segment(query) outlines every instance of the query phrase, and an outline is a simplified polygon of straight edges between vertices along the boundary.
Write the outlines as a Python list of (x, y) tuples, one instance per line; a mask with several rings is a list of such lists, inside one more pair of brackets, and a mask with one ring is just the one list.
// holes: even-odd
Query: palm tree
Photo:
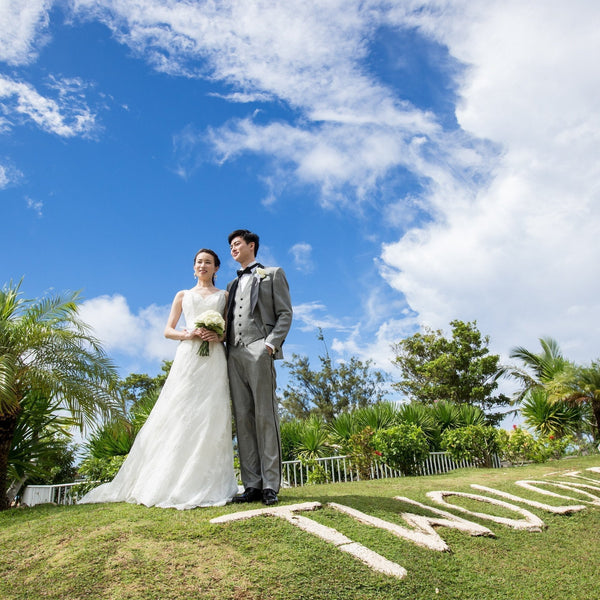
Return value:
[(8, 480), (10, 484), (7, 491), (7, 499), (10, 504), (26, 481), (32, 477), (44, 477), (44, 462), (53, 461), (65, 446), (65, 442), (68, 438), (70, 427), (74, 424), (71, 418), (59, 411), (60, 403), (36, 391), (26, 394), (21, 403), (21, 411), (18, 417), (8, 458)]
[(548, 392), (542, 388), (535, 388), (528, 393), (521, 407), (521, 413), (527, 426), (544, 436), (553, 435), (560, 437), (578, 433), (585, 427), (586, 419), (585, 411), (579, 406), (560, 400), (552, 400)]
[(510, 358), (517, 358), (524, 363), (524, 368), (508, 368), (503, 370), (503, 374), (510, 376), (520, 381), (522, 385), (521, 389), (514, 398), (514, 403), (520, 403), (531, 389), (538, 387), (543, 387), (550, 383), (571, 364), (562, 354), (558, 342), (551, 338), (547, 337), (539, 339), (543, 351), (537, 354), (522, 347), (513, 348), (510, 354)]
[(25, 300), (20, 296), (20, 284), (9, 282), (0, 292), (0, 510), (8, 508), (6, 495), (8, 458), (23, 400), (29, 392), (35, 391), (58, 401), (80, 427), (91, 424), (101, 414), (106, 415), (116, 407), (116, 370), (86, 326), (78, 317), (77, 301), (79, 296), (78, 292), (35, 300)]
[(566, 370), (563, 377), (559, 378), (558, 384), (551, 391), (551, 398), (557, 398), (570, 404), (574, 404), (578, 405), (587, 404), (591, 409), (595, 422), (595, 440), (600, 439), (600, 360), (591, 361), (590, 367), (576, 366), (572, 366)]

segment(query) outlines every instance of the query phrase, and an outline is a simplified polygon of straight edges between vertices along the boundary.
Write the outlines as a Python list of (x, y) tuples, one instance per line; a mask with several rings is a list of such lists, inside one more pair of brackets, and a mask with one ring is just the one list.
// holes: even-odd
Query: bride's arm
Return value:
[(229, 292), (225, 290), (225, 297), (226, 301), (223, 315), (225, 323), (224, 331), (220, 339), (221, 342), (224, 342), (227, 336), (227, 317), (229, 309)]
[(170, 312), (164, 332), (164, 336), (169, 339), (178, 340), (185, 340), (197, 337), (196, 331), (177, 330), (176, 327), (182, 312), (182, 303), (184, 291), (180, 291), (176, 295), (173, 301)]

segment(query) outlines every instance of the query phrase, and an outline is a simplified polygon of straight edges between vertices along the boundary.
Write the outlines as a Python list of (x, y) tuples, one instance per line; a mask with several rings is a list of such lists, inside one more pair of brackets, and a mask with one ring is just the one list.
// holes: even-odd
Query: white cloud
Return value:
[(79, 311), (81, 319), (92, 328), (94, 336), (102, 342), (104, 348), (109, 354), (116, 353), (122, 354), (132, 360), (142, 357), (147, 360), (160, 361), (173, 358), (177, 344), (171, 340), (164, 338), (163, 332), (169, 314), (170, 306), (161, 307), (153, 304), (145, 308), (141, 308), (137, 313), (132, 312), (125, 297), (119, 294), (99, 296), (86, 301), (81, 304)]
[(42, 217), (43, 202), (39, 201), (35, 201), (28, 197), (25, 198), (27, 206), (29, 209), (34, 211), (38, 217)]
[[(74, 4), (80, 15), (100, 19), (110, 27), (117, 38), (160, 70), (179, 75), (210, 77), (230, 85), (235, 90), (227, 97), (232, 101), (275, 99), (297, 111), (299, 116), (297, 124), (269, 123), (260, 126), (251, 119), (234, 120), (209, 132), (219, 161), (226, 161), (248, 151), (273, 157), (274, 168), (291, 168), (299, 182), (317, 185), (324, 203), (349, 203), (347, 191), (350, 185), (356, 198), (364, 199), (376, 188), (378, 181), (392, 169), (405, 167), (423, 174), (423, 153), (443, 153), (445, 161), (454, 161), (454, 155), (441, 148), (449, 142), (440, 139), (441, 129), (434, 115), (418, 109), (401, 99), (369, 73), (365, 66), (369, 51), (367, 39), (388, 17), (379, 2), (366, 3), (341, 0), (325, 3), (307, 0), (275, 4), (268, 2), (236, 0), (215, 4), (143, 0), (133, 3), (122, 0), (77, 0)], [(278, 190), (273, 186), (265, 203), (272, 204)], [(198, 143), (204, 143), (204, 133), (197, 135)]]
[(327, 314), (323, 317), (318, 314), (327, 311), (327, 307), (319, 301), (293, 305), (294, 321), (296, 327), (305, 332), (315, 331), (318, 329), (328, 330), (326, 329), (333, 329), (341, 331), (351, 331), (350, 327), (337, 318)]
[(548, 2), (541, 4), (502, 1), (486, 3), (486, 10), (474, 14), (463, 4), (461, 14), (437, 15), (434, 23), (424, 20), (422, 25), (447, 44), (451, 53), (471, 66), (460, 90), (462, 98), (457, 116), (462, 127), (475, 135), (485, 137), (502, 146), (503, 155), (494, 168), (493, 179), (487, 187), (461, 189), (460, 182), (435, 178), (428, 199), (440, 217), (424, 228), (410, 231), (399, 242), (385, 246), (382, 256), (385, 264), (382, 272), (394, 288), (404, 293), (411, 307), (418, 312), (420, 322), (446, 329), (451, 318), (477, 319), (483, 332), (490, 334), (495, 347), (505, 352), (515, 344), (536, 348), (538, 338), (547, 334), (558, 339), (566, 353), (576, 359), (586, 361), (597, 356), (597, 341), (600, 330), (600, 282), (592, 274), (600, 260), (600, 220), (598, 147), (600, 140), (600, 75), (589, 66), (589, 57), (600, 54), (600, 41), (594, 25), (600, 15), (600, 8), (596, 2)]
[(292, 254), (297, 271), (298, 270), (305, 273), (311, 273), (314, 269), (314, 264), (312, 260), (312, 246), (305, 242), (299, 242), (290, 248), (290, 253)]
[(81, 97), (81, 90), (85, 87), (83, 83), (75, 79), (64, 80), (52, 79), (51, 86), (57, 95), (56, 99), (50, 98), (40, 94), (31, 84), (0, 75), (0, 107), (13, 125), (23, 120), (30, 120), (43, 130), (63, 137), (84, 136), (88, 135), (95, 131), (97, 127), (94, 115)]
[(14, 167), (9, 159), (1, 159), (4, 163), (3, 165), (0, 161), (0, 190), (5, 188), (12, 184), (16, 183), (22, 178), (22, 174), (19, 170)]
[[(323, 204), (351, 203), (377, 193), (378, 184), (403, 167), (428, 186), (421, 196), (410, 195), (410, 211), (426, 211), (432, 219), (423, 229), (410, 229), (402, 239), (384, 247), (382, 273), (389, 283), (405, 296), (421, 322), (444, 328), (452, 318), (475, 319), (503, 351), (515, 344), (534, 344), (538, 336), (552, 334), (581, 358), (592, 353), (598, 335), (600, 284), (590, 275), (598, 262), (598, 148), (600, 124), (598, 73), (589, 67), (590, 58), (600, 53), (596, 25), (600, 9), (596, 1), (525, 3), (515, 0), (493, 0), (483, 3), (456, 0), (406, 1), (399, 3), (333, 1), (272, 3), (237, 0), (215, 4), (142, 0), (137, 2), (77, 0), (75, 4), (82, 14), (102, 19), (121, 40), (158, 69), (171, 73), (210, 77), (232, 85), (231, 101), (270, 97), (281, 100), (300, 115), (294, 123), (257, 122), (252, 118), (234, 120), (208, 133), (220, 161), (230, 160), (246, 151), (273, 157), (273, 169), (291, 172), (298, 181), (318, 186)], [(457, 82), (460, 101), (456, 114), (462, 131), (444, 132), (433, 115), (409, 105), (368, 73), (367, 60), (372, 33), (380, 26), (420, 29), (421, 34), (446, 46), (453, 57), (468, 67)], [(383, 209), (397, 221), (407, 214), (406, 203), (396, 203)], [(274, 178), (266, 178), (270, 185), (265, 203), (273, 203), (279, 190)]]
[(38, 48), (48, 40), (46, 31), (48, 23), (48, 12), (53, 4), (53, 0), (1, 0), (0, 5), (0, 60), (11, 65), (19, 65), (28, 63), (37, 56)]
[[(596, 33), (600, 7), (596, 0), (525, 2), (521, 0), (443, 0), (390, 2), (335, 0), (326, 3), (308, 0), (279, 3), (244, 0), (200, 3), (151, 0), (73, 0), (71, 4), (82, 17), (98, 19), (110, 26), (116, 38), (163, 72), (211, 78), (232, 88), (224, 97), (234, 102), (273, 99), (294, 111), (290, 122), (269, 122), (252, 116), (231, 121), (208, 132), (217, 160), (230, 161), (242, 153), (255, 152), (272, 158), (272, 168), (279, 176), (264, 175), (269, 190), (264, 204), (271, 204), (291, 179), (317, 187), (323, 204), (350, 204), (373, 196), (402, 168), (427, 187), (383, 207), (384, 215), (402, 227), (413, 226), (418, 213), (427, 213), (431, 221), (383, 248), (381, 274), (397, 292), (402, 292), (417, 317), (369, 319), (367, 327), (378, 332), (367, 345), (372, 354), (391, 336), (400, 335), (413, 320), (446, 329), (451, 318), (475, 319), (502, 353), (515, 344), (535, 346), (537, 337), (552, 334), (574, 358), (587, 360), (596, 354), (600, 317), (600, 284), (594, 274), (600, 257), (599, 148), (600, 134), (600, 75), (589, 63), (600, 51), (600, 38)], [(418, 29), (423, 36), (441, 43), (466, 69), (457, 76), (459, 131), (445, 132), (434, 115), (402, 101), (401, 90), (387, 87), (369, 73), (369, 43), (380, 26)], [(57, 135), (82, 135), (94, 120), (84, 105), (61, 103), (76, 94), (45, 98), (27, 84), (5, 77), (0, 80), (0, 101), (4, 100), (4, 119), (28, 118)], [(30, 3), (31, 12), (17, 11), (15, 1), (5, 4), (0, 19), (17, 12), (23, 31), (14, 52), (6, 37), (0, 38), (0, 51), (14, 63), (30, 61), (45, 29), (47, 3)], [(315, 302), (297, 307), (297, 318), (306, 326), (343, 327), (335, 318), (314, 318), (326, 308)], [(178, 171), (185, 175), (195, 167), (194, 159), (186, 159)], [(360, 333), (354, 330), (346, 346), (359, 348)], [(196, 140), (186, 138), (181, 150), (188, 155)]]

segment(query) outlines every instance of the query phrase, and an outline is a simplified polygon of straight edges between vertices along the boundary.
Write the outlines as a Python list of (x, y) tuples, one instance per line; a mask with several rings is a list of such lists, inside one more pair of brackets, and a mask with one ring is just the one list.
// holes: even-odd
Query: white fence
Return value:
[(72, 494), (72, 489), (77, 483), (68, 483), (70, 484), (50, 485), (30, 485), (25, 487), (20, 501), (21, 505), (33, 506), (38, 504), (51, 503), (63, 505), (70, 505), (75, 503), (76, 499)]
[[(314, 478), (319, 481), (325, 479), (330, 483), (356, 481), (360, 480), (357, 470), (352, 467), (348, 456), (335, 456), (315, 459), (308, 464), (304, 464), (299, 460), (283, 462), (283, 487), (290, 487), (302, 486)], [(75, 483), (57, 485), (33, 485), (25, 487), (21, 500), (21, 505), (33, 506), (37, 504), (50, 503), (65, 505), (76, 503), (76, 498), (72, 493), (72, 488)], [(430, 475), (448, 472), (459, 468), (476, 467), (477, 464), (466, 461), (454, 462), (446, 452), (432, 452), (420, 466), (420, 475)], [(371, 465), (371, 479), (402, 477), (402, 472), (393, 469), (382, 463), (377, 462)], [(493, 467), (497, 468), (501, 466), (499, 457), (493, 456)]]
[[(303, 486), (313, 478), (320, 481), (324, 478), (330, 483), (356, 481), (360, 480), (357, 470), (352, 467), (348, 456), (335, 456), (333, 457), (319, 458), (303, 464), (300, 460), (283, 462), (283, 476), (284, 486), (289, 487)], [(474, 467), (479, 466), (475, 463), (464, 460), (456, 462), (445, 452), (431, 452), (428, 457), (420, 466), (418, 470), (421, 475), (430, 475), (444, 473), (460, 468)], [(370, 479), (378, 479), (403, 476), (401, 472), (382, 463), (376, 462), (371, 465), (370, 472)], [(494, 455), (491, 460), (494, 468), (501, 467), (500, 459)]]

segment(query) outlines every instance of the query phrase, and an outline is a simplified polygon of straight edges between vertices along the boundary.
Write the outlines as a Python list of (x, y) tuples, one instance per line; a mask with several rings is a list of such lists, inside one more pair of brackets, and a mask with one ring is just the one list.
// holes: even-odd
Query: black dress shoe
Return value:
[(246, 488), (244, 492), (233, 497), (232, 500), (233, 503), (246, 503), (255, 502), (261, 500), (263, 496), (262, 491), (256, 488), (250, 488)]
[(268, 506), (276, 504), (278, 501), (277, 493), (273, 490), (267, 488), (262, 491), (262, 503)]

